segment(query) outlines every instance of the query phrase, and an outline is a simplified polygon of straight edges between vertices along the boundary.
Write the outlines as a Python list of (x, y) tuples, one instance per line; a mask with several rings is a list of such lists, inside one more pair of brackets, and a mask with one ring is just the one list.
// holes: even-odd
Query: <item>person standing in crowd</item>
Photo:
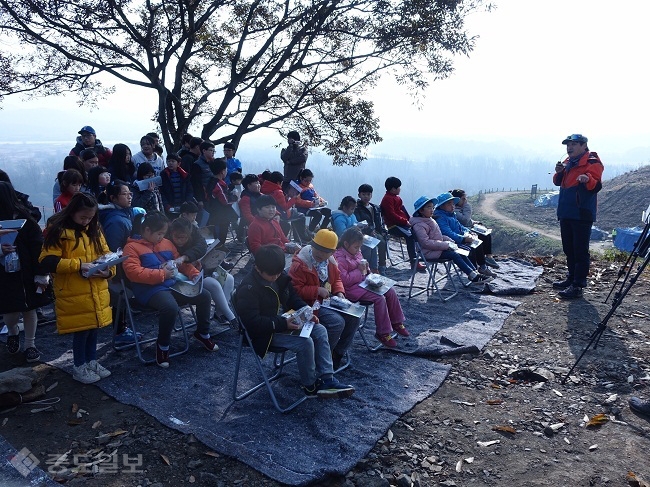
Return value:
[(158, 176), (165, 167), (164, 161), (161, 156), (154, 151), (157, 144), (156, 140), (149, 135), (145, 135), (140, 140), (141, 151), (132, 156), (132, 160), (137, 170), (138, 167), (143, 163), (148, 162), (154, 169), (155, 176)]
[(190, 179), (192, 186), (194, 197), (197, 200), (200, 210), (208, 211), (208, 206), (211, 198), (211, 194), (208, 190), (208, 188), (215, 178), (212, 168), (215, 160), (214, 155), (215, 151), (215, 147), (213, 143), (209, 141), (204, 141), (199, 146), (201, 154), (192, 165), (190, 171)]
[(97, 272), (91, 277), (84, 277), (83, 272), (88, 270), (93, 266), (92, 262), (109, 251), (98, 221), (96, 199), (91, 195), (77, 193), (63, 211), (51, 217), (46, 228), (43, 248), (39, 258), (43, 271), (54, 274), (55, 305), (57, 320), (57, 330), (59, 334), (73, 333), (73, 379), (86, 384), (96, 382), (112, 374), (97, 362), (97, 349), (98, 329), (112, 324), (112, 317), (107, 280), (114, 275), (114, 267)]
[(225, 180), (226, 184), (230, 186), (231, 182), (230, 177), (231, 173), (236, 172), (242, 173), (242, 164), (240, 160), (235, 157), (236, 150), (236, 146), (232, 143), (226, 141), (223, 146), (224, 159), (226, 160), (227, 170), (227, 174)]
[(173, 153), (167, 156), (167, 166), (161, 174), (162, 179), (161, 194), (164, 207), (166, 213), (177, 215), (183, 202), (194, 202), (192, 187), (190, 183), (189, 174), (180, 167), (180, 156)]
[[(18, 191), (14, 188), (15, 193), (20, 201), (27, 209), (32, 217), (35, 221), (39, 222), (42, 216), (40, 210), (32, 204), (29, 200), (29, 195), (22, 193)], [(0, 182), (6, 182), (13, 186), (10, 179), (8, 175), (5, 171), (0, 169)]]
[(70, 151), (69, 155), (81, 156), (82, 151), (89, 149), (94, 150), (98, 158), (98, 163), (103, 166), (107, 166), (112, 154), (111, 150), (103, 146), (102, 142), (96, 138), (96, 133), (92, 126), (83, 126), (78, 133), (79, 135), (76, 140), (76, 144)]
[(57, 213), (67, 206), (74, 195), (79, 192), (83, 183), (83, 176), (76, 169), (68, 169), (62, 175), (60, 184), (61, 190), (61, 194), (54, 202), (54, 212)]
[(43, 241), (42, 233), (37, 221), (33, 219), (28, 208), (23, 205), (9, 182), (1, 181), (0, 186), (0, 220), (26, 219), (24, 225), (17, 231), (13, 244), (8, 243), (2, 244), (0, 251), (0, 312), (8, 329), (7, 342), (7, 349), (10, 354), (16, 354), (21, 350), (18, 324), (21, 314), (23, 318), (25, 339), (24, 348), (24, 355), (27, 362), (37, 362), (40, 358), (40, 353), (34, 344), (37, 327), (37, 308), (47, 305), (50, 301), (47, 294), (39, 291), (40, 284), (47, 284), (46, 272), (42, 271), (38, 262)]
[(77, 169), (84, 179), (84, 182), (80, 191), (86, 193), (90, 193), (88, 186), (88, 177), (85, 166), (82, 162), (79, 156), (73, 155), (69, 155), (65, 157), (63, 165), (63, 170), (58, 173), (54, 183), (52, 192), (53, 194), (53, 204), (62, 193), (61, 188), (61, 179), (66, 170), (73, 169)]
[(296, 131), (290, 131), (287, 135), (287, 147), (281, 150), (281, 159), (284, 164), (284, 172), (283, 183), (287, 184), (293, 180), (297, 180), (300, 172), (305, 168), (308, 155), (308, 151), (305, 143), (301, 142), (299, 133)]
[(581, 297), (586, 286), (590, 263), (589, 244), (592, 224), (596, 220), (597, 194), (603, 186), (601, 180), (604, 167), (597, 153), (589, 151), (587, 137), (580, 134), (572, 134), (561, 142), (567, 146), (567, 159), (556, 164), (552, 182), (560, 187), (557, 214), (560, 225), (562, 244), (567, 261), (568, 272), (565, 280), (554, 282), (553, 287), (561, 290), (558, 295), (564, 299), (573, 299)]
[(132, 154), (130, 148), (124, 144), (118, 143), (113, 146), (113, 153), (108, 165), (108, 170), (111, 175), (112, 180), (120, 180), (131, 184), (135, 179), (136, 169), (135, 165), (131, 159)]
[(189, 142), (187, 150), (183, 149), (178, 153), (181, 157), (181, 168), (189, 174), (194, 163), (199, 157), (201, 154), (201, 149), (200, 147), (203, 142), (203, 139), (196, 137), (192, 137)]

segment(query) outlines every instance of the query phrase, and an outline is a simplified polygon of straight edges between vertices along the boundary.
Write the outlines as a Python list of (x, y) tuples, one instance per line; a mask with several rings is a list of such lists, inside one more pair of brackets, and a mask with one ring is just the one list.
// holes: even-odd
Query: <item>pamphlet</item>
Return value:
[(303, 325), (300, 331), (300, 337), (305, 337), (305, 338), (309, 337), (313, 328), (314, 324), (311, 320)]
[(291, 180), (290, 183), (291, 186), (300, 194), (302, 191), (303, 190), (297, 182), (293, 180)]
[(376, 238), (369, 235), (364, 235), (363, 240), (363, 246), (373, 249), (380, 243), (380, 240)]
[(477, 239), (474, 239), (469, 245), (472, 249), (476, 248), (482, 244), (482, 241)]
[(455, 253), (465, 256), (469, 256), (470, 253), (469, 250), (464, 249), (460, 247), (459, 247), (454, 250)]
[(226, 252), (216, 249), (219, 243), (219, 239), (216, 239), (208, 246), (206, 252), (199, 260), (203, 268), (210, 269), (216, 269), (226, 257)]
[(350, 303), (350, 306), (344, 309), (336, 306), (332, 306), (331, 299), (324, 299), (321, 305), (323, 307), (335, 310), (337, 312), (353, 316), (359, 318), (365, 313), (365, 307), (358, 303)]
[(94, 265), (84, 273), (84, 277), (89, 278), (93, 276), (93, 275), (110, 267), (116, 266), (118, 264), (126, 260), (129, 256), (122, 256), (120, 257), (111, 259), (104, 262), (99, 262)]
[[(396, 284), (396, 281), (384, 276), (380, 276), (380, 286), (371, 286), (367, 280), (365, 280), (359, 284), (359, 288), (360, 287), (379, 295), (383, 295)], [(378, 276), (377, 274), (373, 274), (370, 276)]]
[(484, 226), (479, 224), (475, 224), (472, 228), (473, 231), (478, 234), (483, 235), (488, 235), (492, 233), (492, 229), (489, 229)]
[(162, 180), (161, 176), (155, 176), (155, 177), (142, 180), (139, 180), (135, 181), (135, 183), (140, 191), (144, 191), (148, 189), (149, 185), (152, 181), (158, 187), (162, 186)]
[(20, 219), (16, 220), (6, 220), (0, 221), (0, 229), (5, 230), (16, 230), (0, 236), (0, 244), (5, 244), (14, 245), (15, 240), (18, 234), (18, 230), (21, 229), (26, 222), (26, 219)]
[[(175, 284), (171, 286), (171, 289), (183, 295), (188, 297), (192, 297), (196, 296), (202, 292), (203, 288), (203, 270), (201, 270), (200, 273), (191, 280), (177, 280)], [(185, 277), (182, 273), (178, 275)]]

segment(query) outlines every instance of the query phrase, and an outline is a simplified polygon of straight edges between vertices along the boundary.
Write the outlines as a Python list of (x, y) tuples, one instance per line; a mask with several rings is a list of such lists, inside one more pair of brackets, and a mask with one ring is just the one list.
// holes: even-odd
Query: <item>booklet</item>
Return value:
[(347, 308), (342, 308), (337, 306), (333, 306), (329, 298), (322, 301), (321, 307), (332, 309), (340, 313), (347, 314), (359, 318), (363, 316), (365, 312), (365, 307), (358, 303), (351, 303)]
[[(376, 294), (383, 295), (391, 288), (396, 284), (396, 281), (384, 276), (380, 276), (381, 286), (370, 286), (367, 280), (365, 280), (359, 284), (359, 286), (372, 292)], [(377, 276), (374, 273), (373, 276)]]
[(380, 243), (380, 240), (376, 238), (369, 235), (364, 235), (363, 240), (363, 246), (373, 249)]
[(488, 235), (492, 233), (492, 229), (489, 229), (482, 225), (476, 224), (472, 227), (473, 231), (478, 234), (484, 235)]
[(219, 239), (215, 239), (208, 247), (205, 253), (199, 260), (203, 268), (210, 269), (216, 269), (226, 257), (226, 252), (216, 249), (219, 243)]
[(155, 177), (142, 180), (139, 180), (135, 181), (135, 183), (140, 191), (143, 191), (148, 189), (149, 185), (152, 181), (155, 185), (159, 187), (162, 186), (162, 180), (161, 176), (155, 176)]
[(482, 241), (477, 239), (474, 239), (469, 245), (472, 249), (476, 248), (482, 244)]
[[(171, 289), (187, 297), (192, 297), (196, 296), (202, 292), (203, 288), (203, 269), (197, 276), (191, 280), (177, 280), (175, 284), (171, 286)], [(179, 275), (185, 277), (185, 276), (181, 274)]]
[(102, 271), (110, 267), (112, 267), (126, 260), (129, 256), (124, 256), (112, 259), (103, 262), (97, 263), (92, 267), (85, 273), (84, 277), (89, 278), (98, 272)]
[(5, 244), (14, 245), (15, 240), (18, 234), (18, 230), (21, 229), (26, 222), (26, 219), (19, 219), (15, 220), (6, 220), (0, 221), (0, 229), (5, 230), (16, 230), (0, 236), (0, 244)]
[(461, 255), (465, 256), (469, 256), (470, 252), (468, 250), (459, 247), (453, 251)]

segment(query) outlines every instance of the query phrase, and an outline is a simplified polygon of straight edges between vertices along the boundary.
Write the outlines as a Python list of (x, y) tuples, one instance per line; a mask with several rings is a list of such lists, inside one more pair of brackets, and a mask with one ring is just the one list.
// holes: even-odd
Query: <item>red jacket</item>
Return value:
[(57, 213), (61, 211), (69, 204), (74, 194), (67, 192), (69, 191), (65, 191), (59, 196), (58, 196), (54, 202), (54, 212)]
[(272, 196), (276, 202), (276, 206), (284, 211), (288, 219), (291, 215), (291, 209), (296, 201), (297, 197), (291, 198), (287, 200), (286, 196), (282, 189), (281, 185), (267, 180), (264, 181), (261, 187), (261, 193), (263, 194)]
[[(321, 287), (319, 277), (316, 269), (311, 265), (309, 253), (311, 246), (304, 246), (298, 253), (293, 256), (292, 263), (289, 271), (289, 275), (292, 279), (292, 283), (299, 296), (308, 304), (312, 307), (316, 300), (323, 301), (318, 296), (318, 288)], [(333, 256), (330, 256), (328, 260), (328, 281), (331, 287), (330, 293), (333, 295), (340, 293), (345, 294), (345, 290), (342, 282), (338, 265)]]
[(402, 199), (397, 195), (387, 192), (382, 199), (380, 206), (383, 218), (388, 228), (395, 226), (409, 227), (409, 216), (404, 207)]
[(280, 246), (284, 251), (285, 247), (285, 244), (289, 242), (280, 225), (275, 219), (267, 220), (257, 216), (250, 225), (247, 236), (249, 249), (254, 256), (258, 249), (263, 245), (274, 244)]
[(212, 197), (218, 200), (220, 204), (225, 205), (229, 205), (228, 196), (228, 187), (225, 181), (221, 179), (217, 179), (217, 181), (212, 191)]

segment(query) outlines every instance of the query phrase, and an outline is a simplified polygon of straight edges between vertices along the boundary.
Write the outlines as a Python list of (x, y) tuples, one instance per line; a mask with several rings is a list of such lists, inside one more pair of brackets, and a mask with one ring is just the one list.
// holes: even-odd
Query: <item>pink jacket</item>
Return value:
[(454, 241), (450, 238), (443, 235), (436, 221), (431, 218), (418, 217), (414, 216), (410, 218), (411, 229), (417, 241), (422, 249), (423, 254), (426, 259), (438, 259), (443, 251), (449, 249), (449, 243)]
[(341, 280), (347, 293), (351, 289), (358, 287), (359, 283), (364, 281), (365, 277), (359, 269), (358, 266), (363, 257), (360, 251), (355, 256), (343, 248), (340, 248), (335, 251), (334, 256), (338, 264)]

